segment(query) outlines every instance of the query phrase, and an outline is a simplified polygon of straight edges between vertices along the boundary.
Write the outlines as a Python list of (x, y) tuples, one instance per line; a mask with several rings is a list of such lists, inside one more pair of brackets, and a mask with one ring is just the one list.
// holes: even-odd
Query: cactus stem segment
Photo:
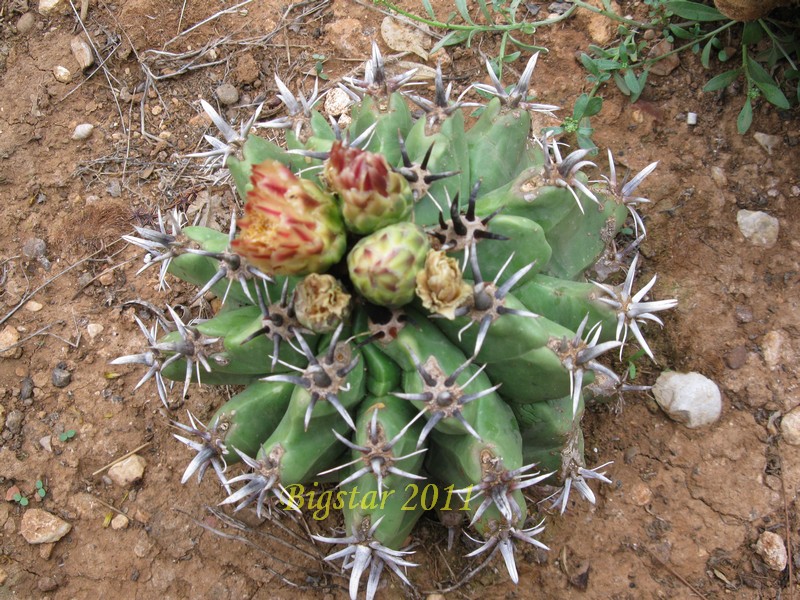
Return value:
[(161, 366), (162, 370), (174, 362), (182, 358), (186, 360), (186, 373), (182, 398), (186, 398), (194, 367), (198, 383), (201, 383), (201, 365), (206, 372), (211, 372), (211, 366), (207, 359), (217, 350), (221, 338), (208, 338), (195, 328), (185, 324), (171, 306), (166, 305), (181, 338), (181, 342), (165, 342), (152, 344), (152, 348), (161, 352), (173, 352), (174, 354), (165, 360)]
[[(283, 447), (278, 443), (271, 451), (268, 456), (261, 460), (253, 459), (237, 449), (233, 448), (241, 458), (245, 464), (254, 469), (254, 473), (247, 473), (230, 479), (226, 483), (231, 484), (245, 481), (249, 482), (238, 490), (230, 494), (222, 501), (220, 505), (239, 503), (234, 509), (236, 513), (256, 500), (257, 516), (261, 519), (264, 505), (268, 497), (268, 492), (272, 493), (279, 503), (290, 509), (300, 512), (290, 493), (285, 488), (280, 481), (280, 460), (284, 453)], [(271, 510), (271, 504), (267, 507)]]
[(294, 334), (309, 362), (308, 366), (301, 372), (302, 376), (281, 375), (273, 375), (263, 378), (262, 381), (284, 381), (299, 385), (309, 390), (311, 397), (304, 419), (305, 430), (308, 428), (313, 410), (320, 398), (327, 400), (337, 411), (351, 429), (355, 431), (355, 424), (347, 411), (338, 399), (338, 392), (345, 389), (345, 380), (347, 376), (358, 364), (360, 357), (352, 358), (352, 350), (347, 343), (337, 343), (345, 323), (340, 323), (333, 335), (328, 350), (322, 359), (318, 360), (299, 331), (294, 330)]
[(109, 362), (113, 365), (132, 364), (141, 364), (149, 368), (134, 388), (134, 392), (138, 389), (151, 378), (155, 379), (158, 393), (161, 400), (165, 407), (169, 408), (166, 386), (161, 373), (164, 361), (163, 354), (155, 348), (157, 342), (156, 338), (158, 329), (158, 322), (154, 323), (152, 330), (149, 331), (138, 317), (134, 316), (135, 321), (144, 335), (149, 348), (146, 352), (133, 355), (122, 356)]
[(519, 80), (509, 93), (497, 77), (489, 60), (486, 61), (487, 71), (493, 85), (475, 83), (471, 87), (483, 92), (499, 98), (502, 104), (510, 109), (519, 109), (549, 114), (561, 108), (554, 105), (540, 104), (528, 102), (528, 91), (531, 79), (539, 54), (538, 52), (531, 56)]
[(340, 84), (340, 88), (344, 90), (356, 103), (368, 95), (377, 100), (379, 105), (388, 99), (392, 94), (410, 83), (417, 70), (416, 68), (408, 70), (396, 76), (388, 77), (386, 71), (383, 57), (377, 44), (373, 40), (371, 59), (365, 62), (364, 80), (351, 77), (344, 77), (343, 80), (347, 85)]
[(238, 156), (248, 137), (249, 133), (263, 108), (263, 103), (258, 105), (253, 115), (246, 121), (242, 122), (238, 132), (220, 116), (209, 103), (201, 99), (201, 105), (204, 111), (223, 135), (224, 141), (210, 135), (203, 135), (204, 139), (212, 146), (211, 150), (185, 155), (189, 158), (203, 158), (205, 171), (210, 172), (220, 170), (224, 167), (229, 156)]
[(477, 540), (466, 534), (470, 539), (481, 545), (476, 549), (465, 556), (471, 558), (492, 550), (491, 554), (483, 564), (487, 564), (499, 549), (510, 577), (515, 584), (520, 582), (515, 560), (513, 539), (517, 539), (547, 551), (549, 548), (534, 537), (544, 531), (543, 520), (534, 526), (526, 529), (517, 528), (507, 523), (495, 525), (495, 531), (483, 541)]
[(429, 412), (429, 419), (419, 436), (417, 447), (419, 449), (431, 431), (443, 418), (456, 418), (471, 435), (481, 441), (480, 436), (462, 414), (462, 408), (469, 403), (492, 393), (499, 388), (500, 384), (475, 393), (465, 394), (464, 390), (478, 374), (476, 373), (462, 387), (456, 383), (456, 379), (471, 363), (472, 357), (457, 368), (452, 375), (447, 376), (442, 370), (436, 358), (432, 356), (423, 364), (409, 347), (408, 351), (423, 382), (423, 391), (419, 393), (392, 393), (396, 397), (407, 400), (424, 402), (425, 406), (421, 412)]
[(275, 74), (275, 81), (279, 91), (277, 96), (286, 107), (288, 114), (265, 122), (255, 123), (254, 128), (268, 128), (292, 130), (298, 139), (305, 142), (304, 131), (308, 127), (314, 106), (320, 101), (324, 94), (320, 95), (319, 90), (318, 79), (315, 79), (313, 90), (307, 99), (303, 94), (293, 94), (279, 77)]
[(419, 413), (394, 437), (386, 442), (384, 430), (377, 423), (377, 409), (370, 422), (368, 445), (357, 445), (335, 431), (334, 435), (345, 445), (352, 450), (362, 453), (357, 459), (320, 473), (320, 476), (325, 475), (361, 462), (365, 465), (339, 483), (339, 487), (349, 484), (370, 472), (374, 473), (378, 484), (378, 495), (381, 500), (384, 486), (383, 480), (391, 474), (416, 480), (424, 480), (425, 477), (403, 470), (394, 465), (399, 462), (425, 452), (427, 447), (399, 457), (394, 456), (392, 449), (407, 431), (419, 418), (424, 413)]
[(246, 338), (244, 344), (261, 335), (265, 335), (273, 341), (273, 352), (271, 359), (270, 370), (274, 371), (278, 361), (281, 343), (285, 341), (291, 345), (291, 341), (295, 338), (296, 332), (302, 328), (294, 313), (294, 298), (288, 301), (288, 278), (283, 285), (279, 301), (275, 303), (270, 303), (268, 290), (265, 286), (263, 294), (260, 285), (255, 286), (258, 304), (262, 314), (262, 327)]
[(558, 339), (551, 339), (548, 345), (559, 357), (565, 368), (570, 371), (570, 394), (573, 400), (573, 418), (577, 412), (585, 371), (590, 370), (601, 373), (609, 377), (615, 382), (619, 381), (619, 377), (611, 370), (595, 360), (599, 356), (609, 350), (621, 346), (621, 341), (611, 341), (598, 344), (601, 331), (600, 323), (595, 324), (587, 333), (584, 341), (583, 333), (589, 318), (588, 312), (578, 328), (574, 337), (570, 340), (566, 338)]
[(167, 226), (159, 209), (158, 216), (159, 229), (157, 230), (135, 226), (134, 228), (140, 237), (125, 235), (122, 239), (147, 251), (143, 267), (137, 271), (137, 275), (154, 264), (161, 263), (159, 278), (159, 289), (165, 289), (165, 277), (172, 259), (181, 254), (184, 250), (185, 242), (181, 233), (183, 222), (182, 216), (175, 210), (167, 215), (166, 219), (171, 230), (171, 234), (167, 232)]
[(343, 568), (351, 570), (349, 585), (349, 592), (351, 600), (356, 599), (361, 578), (365, 570), (370, 566), (370, 572), (367, 585), (366, 600), (373, 600), (384, 565), (388, 566), (405, 584), (411, 588), (411, 584), (401, 567), (414, 567), (418, 565), (402, 558), (414, 553), (410, 551), (393, 550), (381, 544), (372, 537), (384, 517), (382, 516), (371, 525), (369, 518), (365, 518), (360, 525), (354, 523), (352, 527), (352, 535), (340, 538), (315, 535), (310, 536), (316, 541), (332, 544), (347, 544), (345, 548), (327, 556), (325, 560), (330, 562), (344, 557)]
[(641, 217), (635, 209), (639, 204), (650, 203), (649, 199), (632, 195), (636, 189), (644, 180), (648, 175), (654, 171), (657, 166), (659, 161), (651, 163), (629, 180), (626, 177), (621, 180), (617, 180), (616, 168), (611, 150), (608, 150), (609, 170), (609, 176), (601, 175), (602, 179), (606, 182), (607, 186), (606, 192), (613, 197), (617, 202), (625, 205), (628, 209), (634, 222), (636, 235), (638, 236), (640, 228), (642, 235), (646, 234), (644, 223)]
[(597, 298), (616, 310), (618, 319), (616, 333), (616, 340), (622, 338), (620, 346), (620, 355), (630, 329), (642, 348), (653, 361), (654, 356), (641, 331), (640, 325), (647, 321), (652, 321), (663, 327), (663, 321), (653, 313), (677, 307), (677, 299), (643, 302), (642, 300), (650, 290), (656, 282), (657, 276), (653, 277), (641, 290), (633, 294), (633, 284), (639, 255), (637, 254), (633, 260), (624, 283), (620, 286), (610, 286), (596, 282), (594, 284), (609, 295), (606, 297)]
[[(238, 281), (245, 295), (250, 301), (254, 302), (249, 289), (248, 282), (255, 277), (267, 283), (271, 283), (275, 280), (254, 266), (249, 264), (244, 257), (231, 251), (230, 246), (226, 252), (211, 252), (200, 249), (186, 249), (186, 252), (216, 259), (220, 264), (219, 269), (197, 293), (192, 300), (191, 304), (199, 299), (218, 282), (226, 277), (229, 281), (226, 290), (222, 297), (222, 303), (224, 304), (234, 281)], [(229, 232), (229, 245), (235, 237), (236, 227), (236, 216), (234, 211), (231, 216), (231, 222)]]
[(185, 425), (176, 421), (171, 421), (172, 425), (200, 439), (198, 442), (177, 434), (172, 434), (175, 438), (197, 452), (196, 456), (191, 461), (184, 472), (180, 483), (184, 484), (197, 472), (198, 484), (202, 479), (209, 466), (212, 466), (218, 477), (230, 495), (230, 487), (224, 475), (227, 465), (223, 457), (227, 450), (219, 431), (224, 430), (227, 424), (219, 423), (210, 429), (204, 424), (193, 416), (191, 412), (187, 411), (190, 425)]

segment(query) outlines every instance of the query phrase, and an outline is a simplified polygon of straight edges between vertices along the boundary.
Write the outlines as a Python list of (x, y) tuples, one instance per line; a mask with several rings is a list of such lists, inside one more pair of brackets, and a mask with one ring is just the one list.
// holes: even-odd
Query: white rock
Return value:
[(56, 65), (53, 69), (54, 76), (58, 82), (66, 83), (69, 82), (71, 78), (71, 73), (69, 69), (60, 65)]
[(774, 330), (765, 334), (762, 339), (760, 345), (764, 361), (769, 368), (774, 370), (785, 364), (788, 365), (794, 363), (794, 358), (790, 342), (787, 335), (781, 330)]
[[(0, 349), (7, 348), (19, 342), (20, 336), (16, 328), (8, 324), (0, 333)], [(5, 358), (17, 358), (21, 353), (21, 347), (18, 346), (0, 353), (0, 357)]]
[(721, 412), (721, 395), (718, 387), (713, 381), (698, 373), (665, 372), (661, 374), (653, 387), (653, 393), (657, 402), (670, 418), (685, 425), (689, 428), (699, 428), (714, 423), (719, 419)]
[(92, 134), (94, 127), (92, 124), (87, 123), (83, 123), (76, 126), (76, 127), (71, 137), (74, 140), (84, 140), (89, 138)]
[(142, 478), (146, 463), (145, 458), (135, 454), (110, 467), (108, 475), (118, 486), (126, 487), (134, 483)]
[(787, 565), (787, 551), (783, 540), (778, 534), (768, 531), (764, 531), (760, 536), (756, 545), (756, 551), (763, 559), (766, 565), (771, 569), (775, 571), (783, 571)]
[(58, 6), (61, 2), (61, 0), (39, 0), (38, 10), (41, 15), (47, 15), (54, 11)]
[(345, 113), (353, 103), (353, 102), (349, 95), (340, 88), (333, 88), (327, 93), (324, 105), (325, 112), (330, 116), (337, 117)]
[(769, 155), (773, 155), (773, 150), (782, 142), (782, 138), (780, 136), (767, 134), (762, 132), (756, 132), (752, 135), (759, 145), (766, 150)]
[(117, 514), (112, 520), (110, 525), (113, 530), (119, 530), (126, 529), (129, 524), (129, 520), (126, 516), (121, 514)]
[(91, 48), (87, 42), (80, 36), (76, 36), (71, 39), (70, 46), (73, 55), (81, 69), (84, 70), (91, 66), (94, 62), (94, 56)]
[(24, 305), (24, 309), (30, 312), (38, 312), (44, 308), (42, 304), (34, 300), (30, 300)]
[(98, 335), (103, 332), (104, 328), (102, 324), (91, 323), (87, 325), (87, 331), (89, 336), (92, 340)]
[(800, 406), (783, 415), (781, 423), (781, 433), (784, 441), (789, 444), (797, 446), (800, 446)]
[(29, 509), (24, 513), (20, 527), (20, 533), (26, 540), (30, 544), (39, 544), (56, 542), (66, 535), (71, 529), (71, 524), (41, 509)]
[(779, 220), (761, 211), (751, 211), (743, 209), (738, 211), (737, 216), (737, 220), (738, 226), (741, 232), (749, 241), (755, 245), (771, 248), (776, 244), (779, 231)]

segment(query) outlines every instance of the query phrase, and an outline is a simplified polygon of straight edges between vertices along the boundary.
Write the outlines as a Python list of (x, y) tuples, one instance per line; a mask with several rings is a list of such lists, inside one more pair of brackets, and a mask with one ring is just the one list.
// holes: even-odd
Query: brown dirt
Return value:
[[(141, 372), (108, 366), (109, 359), (137, 351), (141, 339), (125, 301), (143, 297), (161, 306), (190, 298), (180, 285), (159, 293), (151, 270), (135, 278), (139, 255), (118, 237), (162, 208), (208, 202), (223, 223), (234, 199), (228, 186), (214, 186), (180, 156), (201, 146), (208, 124), (198, 106), (223, 81), (237, 86), (241, 106), (276, 94), (272, 73), (310, 90), (316, 52), (331, 57), (324, 68), (331, 81), (355, 68), (379, 37), (381, 15), (366, 5), (340, 1), (300, 18), (308, 4), (282, 18), (283, 5), (267, 0), (215, 20), (166, 45), (176, 34), (221, 9), (219, 2), (204, 1), (169, 4), (147, 0), (90, 3), (85, 24), (107, 71), (81, 73), (70, 51), (70, 40), (81, 31), (69, 5), (43, 17), (25, 0), (13, 0), (0, 6), (0, 237), (2, 244), (0, 315), (7, 316), (29, 292), (56, 278), (31, 298), (44, 306), (38, 313), (23, 307), (5, 320), (23, 338), (49, 327), (23, 343), (19, 357), (0, 359), (0, 491), (15, 485), (30, 495), (37, 478), (44, 480), (48, 494), (39, 506), (71, 522), (73, 530), (55, 545), (31, 546), (18, 534), (24, 509), (13, 502), (0, 501), (0, 597), (99, 598), (248, 598), (345, 597), (342, 578), (269, 538), (293, 539), (273, 525), (238, 532), (204, 510), (222, 496), (212, 476), (199, 485), (178, 483), (189, 453), (174, 438), (153, 386), (132, 392)], [(799, 543), (796, 497), (800, 486), (800, 455), (778, 436), (779, 416), (800, 404), (796, 360), (800, 350), (798, 116), (760, 106), (750, 135), (739, 136), (734, 129), (740, 100), (700, 92), (708, 77), (694, 55), (683, 54), (679, 68), (666, 77), (652, 77), (642, 101), (633, 106), (609, 87), (594, 138), (635, 172), (656, 159), (662, 162), (642, 189), (654, 202), (642, 211), (649, 221), (642, 281), (658, 272), (657, 295), (681, 300), (662, 333), (650, 330), (661, 368), (701, 372), (719, 383), (725, 397), (722, 419), (708, 430), (688, 430), (669, 420), (648, 397), (630, 398), (620, 415), (601, 409), (586, 417), (589, 463), (612, 460), (613, 485), (601, 488), (595, 508), (578, 503), (563, 517), (551, 516), (543, 540), (552, 551), (522, 553), (519, 587), (513, 587), (497, 562), (452, 596), (507, 598), (792, 598), (787, 573), (768, 572), (753, 548), (760, 532), (768, 529)], [(538, 65), (533, 83), (541, 101), (570, 107), (586, 83), (574, 54), (591, 43), (582, 20), (538, 32), (536, 42), (551, 49)], [(430, 520), (416, 529), (425, 566), (409, 572), (422, 591), (448, 584), (465, 564), (463, 544), (448, 555), (440, 526)], [(780, 236), (776, 247), (765, 250), (746, 241), (736, 227), (739, 208), (762, 210), (780, 219)], [(98, 469), (144, 443), (145, 479), (129, 491), (111, 484)], [(214, 50), (217, 63), (160, 80), (143, 95), (144, 64), (158, 77), (173, 74), (183, 65), (153, 51), (188, 52), (227, 36)], [(483, 74), (476, 57), (475, 50), (453, 49), (448, 72), (458, 87)], [(221, 400), (217, 391), (193, 391), (186, 407), (204, 419)], [(23, 254), (23, 245), (34, 237), (45, 241), (50, 270)], [(67, 388), (53, 387), (50, 373), (62, 361), (73, 375)], [(755, 130), (780, 136), (771, 156), (753, 140)], [(204, 531), (193, 519), (251, 540), (250, 545)], [(95, 132), (86, 142), (69, 139), (78, 123), (93, 123)], [(126, 530), (107, 527), (107, 519), (120, 510), (131, 519)], [(19, 18), (30, 9), (35, 26), (25, 34), (15, 30)], [(381, 597), (401, 597), (408, 592), (391, 579)], [(659, 368), (641, 363), (639, 378), (651, 384)], [(73, 72), (68, 84), (53, 78), (57, 64)], [(294, 590), (274, 575), (276, 571), (307, 588)], [(29, 399), (19, 397), (28, 376), (34, 385)], [(696, 127), (686, 125), (687, 110), (700, 115)], [(103, 331), (90, 339), (88, 324), (102, 324)], [(490, 52), (498, 40), (486, 37), (480, 49)], [(77, 435), (63, 443), (58, 435), (73, 428)], [(233, 109), (228, 116), (248, 115), (250, 108)], [(51, 452), (39, 441), (50, 435)]]

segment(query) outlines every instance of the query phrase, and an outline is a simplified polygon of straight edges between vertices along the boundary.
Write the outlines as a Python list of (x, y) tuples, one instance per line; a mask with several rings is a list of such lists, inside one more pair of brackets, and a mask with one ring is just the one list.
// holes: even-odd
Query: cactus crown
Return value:
[[(170, 378), (184, 382), (182, 398), (192, 382), (248, 385), (204, 424), (191, 415), (175, 437), (196, 452), (182, 481), (213, 467), (229, 494), (223, 502), (239, 510), (255, 502), (259, 514), (275, 502), (298, 508), (288, 487), (314, 483), (320, 475), (335, 479), (343, 494), (375, 494), (381, 502), (344, 502), (345, 537), (314, 535), (317, 541), (346, 546), (327, 557), (350, 569), (350, 595), (356, 597), (363, 573), (369, 569), (366, 596), (375, 595), (385, 565), (406, 584), (410, 551), (401, 548), (422, 512), (435, 506), (402, 509), (409, 498), (409, 481), (426, 480), (439, 491), (439, 513), (461, 508), (469, 515), (468, 557), (500, 552), (511, 579), (516, 582), (515, 543), (547, 547), (536, 538), (545, 530), (521, 491), (555, 485), (554, 502), (564, 512), (573, 487), (589, 502), (596, 502), (588, 480), (611, 481), (584, 461), (581, 424), (586, 386), (594, 397), (642, 387), (624, 384), (600, 357), (634, 338), (651, 358), (655, 355), (641, 332), (647, 321), (663, 324), (655, 313), (674, 307), (676, 300), (647, 300), (656, 278), (634, 294), (635, 252), (646, 228), (635, 208), (649, 201), (632, 194), (656, 165), (649, 165), (629, 181), (619, 180), (609, 152), (610, 175), (589, 181), (583, 170), (596, 167), (584, 149), (567, 152), (553, 136), (531, 137), (530, 111), (552, 112), (558, 107), (534, 103), (527, 94), (537, 57), (530, 58), (519, 82), (507, 90), (488, 67), (492, 84), (472, 86), (492, 96), (473, 125), (465, 126), (464, 108), (475, 104), (452, 100), (438, 69), (433, 100), (409, 93), (413, 71), (390, 76), (376, 45), (362, 77), (345, 80), (353, 120), (345, 131), (321, 117), (314, 106), (321, 96), (316, 85), (310, 96), (295, 95), (276, 77), (286, 115), (259, 124), (258, 112), (236, 131), (203, 102), (223, 138), (206, 137), (213, 149), (195, 155), (217, 170), (225, 160), (246, 207), (227, 234), (185, 225), (179, 214), (160, 219), (158, 229), (140, 229), (126, 240), (145, 249), (145, 268), (159, 263), (162, 286), (169, 272), (221, 298), (223, 309), (209, 321), (185, 323), (171, 307), (171, 319), (149, 329), (137, 319), (147, 343), (143, 352), (115, 360), (148, 368), (139, 385), (153, 377), (166, 405)], [(253, 128), (283, 128), (287, 149), (249, 134)], [(616, 244), (628, 217), (637, 235), (633, 252), (618, 252)], [(630, 270), (620, 284), (588, 280), (594, 268), (602, 281), (620, 264)], [(228, 468), (239, 461), (251, 470), (229, 478)], [(446, 488), (458, 494), (443, 501)]]

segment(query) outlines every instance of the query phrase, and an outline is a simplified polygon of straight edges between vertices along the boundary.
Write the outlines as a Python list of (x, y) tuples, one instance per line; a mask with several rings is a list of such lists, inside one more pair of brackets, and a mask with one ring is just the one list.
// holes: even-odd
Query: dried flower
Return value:
[(347, 319), (351, 311), (351, 297), (344, 289), (339, 281), (331, 275), (312, 273), (304, 278), (295, 289), (295, 313), (298, 320), (304, 327), (317, 333), (325, 333), (334, 331), (341, 322)]
[(455, 309), (462, 305), (471, 297), (472, 287), (464, 281), (457, 260), (438, 250), (430, 250), (427, 255), (424, 269), (416, 275), (416, 294), (422, 301), (424, 307), (434, 313), (439, 314), (450, 320), (455, 319)]

